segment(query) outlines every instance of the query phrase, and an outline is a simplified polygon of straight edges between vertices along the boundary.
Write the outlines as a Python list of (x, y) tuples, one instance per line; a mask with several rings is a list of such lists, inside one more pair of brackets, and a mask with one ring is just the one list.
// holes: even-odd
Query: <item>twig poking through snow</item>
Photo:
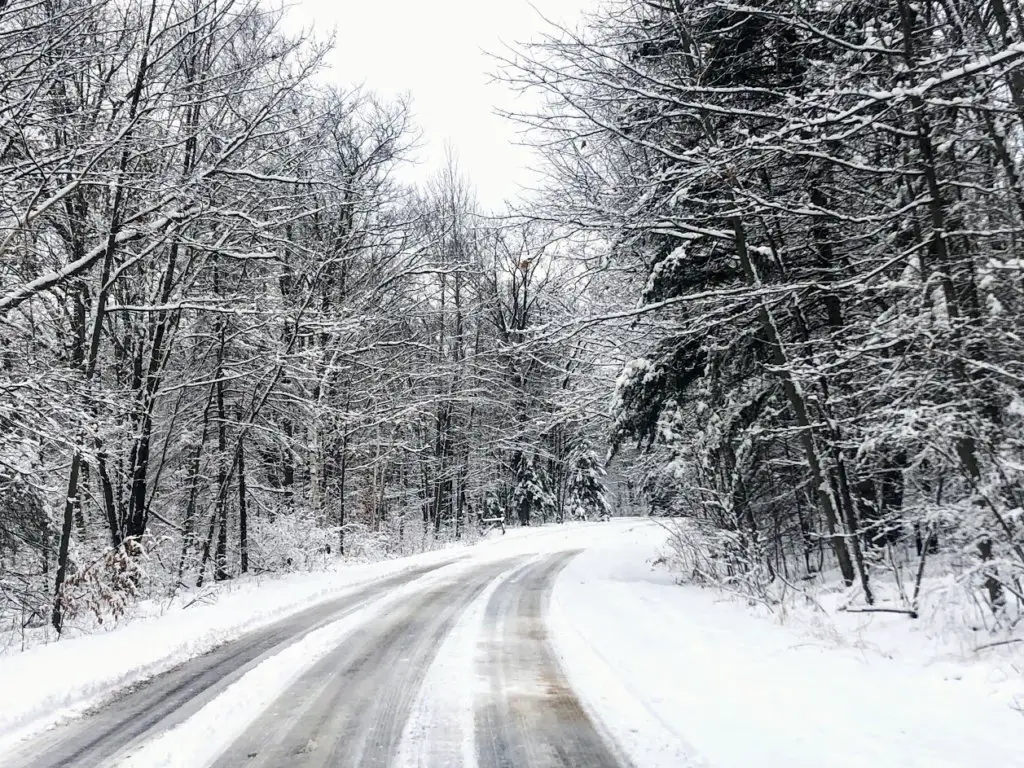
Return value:
[(916, 619), (918, 616), (917, 610), (902, 608), (886, 608), (882, 607), (866, 608), (843, 608), (838, 609), (847, 613), (874, 613), (878, 612), (904, 614)]
[(977, 652), (991, 648), (1024, 642), (1024, 638), (1012, 638), (1014, 639), (1009, 639), (980, 645), (973, 649), (973, 652)]

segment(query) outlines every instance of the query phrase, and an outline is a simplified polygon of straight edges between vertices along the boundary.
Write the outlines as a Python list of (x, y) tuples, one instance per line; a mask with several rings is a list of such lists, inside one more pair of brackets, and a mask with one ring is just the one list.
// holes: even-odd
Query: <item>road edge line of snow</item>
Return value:
[(582, 630), (570, 621), (559, 598), (558, 585), (570, 569), (562, 569), (551, 592), (546, 621), (551, 648), (574, 693), (595, 725), (632, 764), (646, 768), (707, 768), (707, 761), (630, 691), (610, 665), (585, 637)]

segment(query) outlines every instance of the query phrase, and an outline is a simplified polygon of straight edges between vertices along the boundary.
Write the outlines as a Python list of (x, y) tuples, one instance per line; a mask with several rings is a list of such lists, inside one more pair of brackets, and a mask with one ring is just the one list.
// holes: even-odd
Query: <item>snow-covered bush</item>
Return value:
[(255, 571), (283, 571), (308, 570), (324, 566), (338, 548), (338, 533), (336, 528), (322, 528), (308, 511), (297, 511), (275, 515), (273, 518), (259, 517), (253, 520), (250, 533), (250, 558)]
[(128, 537), (119, 547), (109, 549), (96, 559), (75, 571), (65, 582), (60, 598), (66, 620), (71, 623), (93, 620), (99, 625), (114, 623), (126, 615), (137, 600), (144, 596), (149, 577), (151, 555), (158, 542), (151, 535), (138, 538)]

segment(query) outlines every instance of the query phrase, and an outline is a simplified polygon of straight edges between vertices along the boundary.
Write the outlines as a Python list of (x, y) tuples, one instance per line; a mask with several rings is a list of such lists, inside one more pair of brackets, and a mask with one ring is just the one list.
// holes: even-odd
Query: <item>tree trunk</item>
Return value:
[(240, 437), (238, 452), (238, 471), (239, 475), (238, 484), (239, 500), (239, 543), (240, 569), (242, 573), (247, 573), (249, 569), (248, 550), (248, 544), (246, 486), (246, 479), (244, 457), (244, 438)]
[(198, 485), (201, 460), (209, 430), (209, 410), (213, 400), (216, 387), (216, 383), (210, 387), (206, 404), (203, 411), (203, 418), (201, 435), (190, 466), (189, 481), (190, 481), (189, 494), (184, 517), (182, 543), (177, 573), (177, 579), (180, 585), (182, 581), (187, 554), (194, 544), (195, 520), (195, 511), (198, 492)]
[[(923, 98), (912, 94), (909, 100), (914, 111), (917, 145), (920, 156), (920, 166), (928, 191), (928, 213), (932, 231), (931, 250), (934, 256), (948, 316), (957, 338), (962, 334), (956, 322), (963, 315), (974, 322), (979, 311), (973, 267), (966, 255), (961, 260), (961, 278), (962, 292), (958, 296), (953, 279), (953, 270), (956, 266), (949, 246), (951, 226), (948, 220), (946, 200), (940, 183), (932, 137), (933, 133)], [(905, 63), (913, 70), (917, 55), (914, 47), (915, 11), (906, 0), (899, 0)], [(971, 481), (976, 484), (981, 479), (981, 469), (974, 440), (969, 434), (957, 438), (956, 448), (959, 458)], [(1002, 585), (990, 567), (986, 570), (985, 585), (992, 610), (996, 611), (1004, 604), (1005, 598)], [(953, 379), (964, 385), (971, 386), (970, 377), (959, 355), (955, 355), (952, 362)], [(985, 535), (978, 544), (979, 556), (984, 563), (992, 560), (992, 539)], [(1005, 20), (1005, 9), (1000, 0), (993, 0), (993, 11)]]
[[(121, 221), (125, 191), (124, 182), (129, 160), (129, 151), (127, 146), (120, 155), (111, 210), (111, 219), (103, 255), (98, 295), (84, 378), (84, 387), (88, 390), (95, 373), (109, 291), (109, 284)], [(73, 454), (64, 506), (64, 513), (58, 554), (51, 622), (58, 633), (62, 631), (64, 615), (63, 587), (67, 577), (69, 548), (74, 521), (74, 508), (79, 492), (79, 480), (83, 459), (81, 450), (76, 448)], [(142, 54), (129, 99), (127, 140), (132, 137), (135, 120), (149, 67), (149, 50), (156, 7), (155, 0), (150, 7), (149, 22), (142, 48)]]
[[(799, 429), (800, 440), (811, 478), (811, 483), (821, 512), (826, 522), (833, 549), (843, 578), (847, 585), (854, 584), (855, 573), (830, 488), (830, 484), (825, 476), (817, 450), (807, 407), (800, 389), (793, 378), (780, 336), (770, 312), (761, 301), (758, 310), (761, 325), (770, 346), (773, 362), (778, 369), (787, 401)], [(745, 230), (741, 221), (735, 216), (732, 221), (737, 254), (749, 283), (756, 288), (760, 288), (760, 282), (747, 248)]]
[(348, 461), (348, 448), (349, 434), (346, 428), (342, 438), (341, 452), (339, 474), (339, 494), (338, 531), (339, 555), (345, 555), (346, 498), (347, 467)]
[[(226, 420), (223, 384), (220, 359), (218, 366), (218, 373), (216, 385), (216, 401), (218, 425), (218, 492), (215, 509), (215, 518), (218, 524), (218, 532), (215, 557), (215, 580), (220, 581), (230, 578), (227, 565), (227, 492), (228, 474), (225, 466), (226, 456)], [(223, 326), (220, 333), (221, 343), (221, 356), (223, 353), (224, 333)]]

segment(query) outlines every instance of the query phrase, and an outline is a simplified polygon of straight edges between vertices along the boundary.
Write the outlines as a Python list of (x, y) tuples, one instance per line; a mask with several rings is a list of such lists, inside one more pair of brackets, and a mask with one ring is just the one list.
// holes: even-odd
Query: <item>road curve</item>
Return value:
[[(480, 682), (474, 699), (466, 701), (473, 715), (467, 731), (473, 747), (466, 761), (476, 768), (631, 768), (590, 719), (567, 684), (546, 634), (544, 618), (555, 577), (577, 552), (564, 552), (542, 557), (522, 556), (461, 569), (448, 580), (429, 579), (423, 586), (376, 613), (292, 683), (215, 761), (216, 768), (408, 768), (399, 764), (403, 736), (427, 674), (447, 636), (487, 587), (497, 580), (485, 602), (476, 656), (457, 660)], [(223, 647), (144, 684), (91, 714), (27, 744), (19, 754), (0, 760), (0, 767), (39, 768), (112, 766), (138, 746), (186, 720), (254, 666), (311, 631), (357, 609), (435, 568), (422, 568), (372, 584), (358, 593), (319, 605)], [(464, 761), (419, 759), (415, 768), (455, 768)]]

